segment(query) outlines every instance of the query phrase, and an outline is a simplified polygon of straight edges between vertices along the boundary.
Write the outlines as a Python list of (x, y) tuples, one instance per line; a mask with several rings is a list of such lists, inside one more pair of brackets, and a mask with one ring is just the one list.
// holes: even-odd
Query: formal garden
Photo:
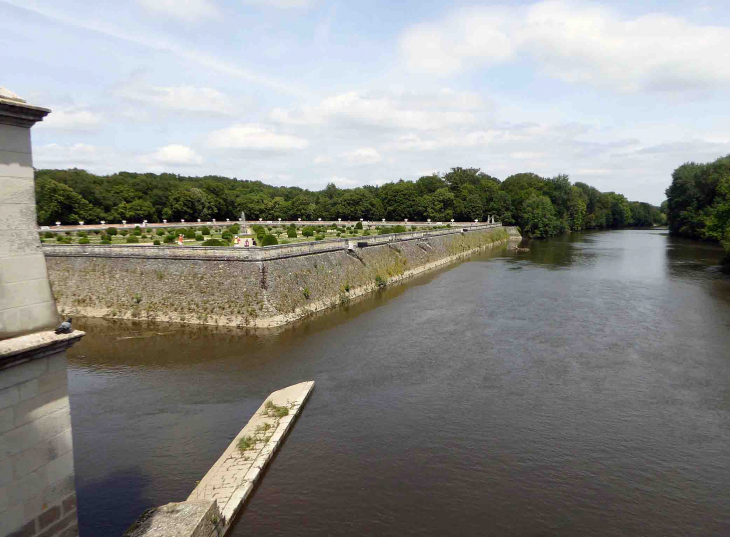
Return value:
[[(239, 224), (224, 226), (219, 225), (195, 226), (184, 228), (142, 227), (108, 227), (102, 230), (86, 231), (62, 231), (46, 230), (39, 233), (41, 242), (47, 244), (134, 245), (153, 246), (178, 244), (179, 235), (183, 235), (183, 245), (188, 246), (233, 246), (237, 235), (240, 240), (240, 246), (244, 246), (244, 241), (248, 239), (257, 246), (266, 246), (340, 238), (351, 238), (364, 237), (382, 234), (403, 233), (409, 231), (404, 225), (380, 225), (358, 222), (352, 225), (312, 225), (298, 226), (292, 223), (287, 226), (271, 224), (267, 225), (255, 224), (250, 226), (252, 233), (246, 234)], [(449, 228), (450, 225), (439, 226), (434, 224), (429, 230)], [(420, 229), (415, 226), (410, 226), (410, 231)]]

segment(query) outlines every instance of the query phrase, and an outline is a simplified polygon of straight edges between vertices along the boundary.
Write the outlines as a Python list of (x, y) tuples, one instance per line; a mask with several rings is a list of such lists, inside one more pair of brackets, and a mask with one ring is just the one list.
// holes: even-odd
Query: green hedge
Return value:
[(278, 240), (275, 236), (270, 234), (265, 234), (260, 242), (260, 245), (263, 246), (277, 245), (278, 244)]

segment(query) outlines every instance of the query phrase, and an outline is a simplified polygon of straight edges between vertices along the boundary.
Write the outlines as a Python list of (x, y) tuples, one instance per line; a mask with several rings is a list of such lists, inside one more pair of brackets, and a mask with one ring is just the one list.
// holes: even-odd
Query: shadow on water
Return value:
[[(154, 502), (147, 498), (145, 492), (151, 485), (151, 479), (137, 468), (130, 467), (125, 469), (115, 470), (96, 481), (88, 482), (77, 475), (77, 499), (79, 505), (83, 505), (83, 509), (79, 509), (79, 525), (82, 529), (81, 535), (100, 535), (118, 536), (129, 526), (133, 523), (144, 510), (155, 506)], [(89, 531), (82, 531), (86, 528), (93, 528), (93, 532)], [(121, 489), (124, 493), (120, 494)]]
[(69, 377), (82, 535), (118, 535), (147, 507), (185, 499), (270, 391), (304, 380), (316, 380), (316, 388), (282, 449), (252, 497), (233, 535), (506, 535), (524, 536), (645, 535), (651, 537), (728, 534), (730, 487), (730, 359), (730, 279), (711, 268), (720, 249), (674, 240), (658, 229), (575, 234), (546, 241), (529, 241), (530, 252), (493, 251), (430, 273), (299, 323), (275, 331), (78, 320), (88, 334), (70, 353)]

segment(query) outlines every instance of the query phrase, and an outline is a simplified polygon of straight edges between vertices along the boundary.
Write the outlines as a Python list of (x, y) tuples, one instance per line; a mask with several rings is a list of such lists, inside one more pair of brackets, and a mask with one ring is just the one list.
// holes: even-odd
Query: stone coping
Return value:
[(30, 105), (21, 100), (7, 97), (0, 97), (0, 124), (5, 124), (9, 125), (29, 128), (49, 114), (51, 110), (46, 108)]
[(55, 334), (54, 331), (48, 330), (11, 338), (0, 341), (0, 368), (4, 367), (12, 363), (29, 359), (41, 357), (53, 352), (58, 352), (71, 346), (84, 336), (85, 332), (76, 330), (67, 334)]
[[(260, 478), (261, 474), (267, 465), (301, 411), (314, 386), (314, 381), (306, 381), (274, 392), (267, 397), (248, 423), (236, 436), (232, 442), (190, 495), (186, 501), (215, 500), (219, 506), (224, 527), (223, 534), (227, 532), (239, 511)], [(288, 414), (280, 418), (275, 417), (267, 410), (266, 405), (269, 401), (278, 406), (288, 408)], [(239, 442), (245, 438), (250, 439), (250, 449), (243, 451), (239, 448)]]

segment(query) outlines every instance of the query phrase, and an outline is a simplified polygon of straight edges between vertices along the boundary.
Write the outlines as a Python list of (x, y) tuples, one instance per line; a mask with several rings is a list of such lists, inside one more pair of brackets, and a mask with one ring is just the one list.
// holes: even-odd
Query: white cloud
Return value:
[(304, 8), (308, 7), (312, 4), (312, 0), (243, 0), (243, 3), (247, 5), (278, 8), (281, 9), (300, 8)]
[(79, 168), (92, 169), (99, 173), (106, 173), (119, 171), (121, 164), (115, 151), (105, 147), (82, 143), (66, 144), (51, 143), (34, 145), (33, 150), (33, 164), (35, 168), (55, 168), (59, 169), (70, 168)]
[(549, 155), (545, 152), (518, 151), (509, 153), (510, 158), (520, 160), (534, 160), (543, 158)]
[(331, 163), (333, 161), (332, 157), (326, 156), (318, 156), (313, 159), (312, 163), (316, 165), (319, 164)]
[(362, 148), (352, 151), (343, 153), (341, 156), (348, 162), (354, 165), (375, 164), (382, 161), (382, 157), (375, 148), (369, 147)]
[(140, 5), (149, 11), (154, 13), (163, 15), (188, 22), (192, 22), (204, 18), (216, 18), (221, 14), (216, 6), (209, 0), (136, 0)]
[(353, 91), (329, 97), (314, 105), (306, 105), (296, 109), (275, 108), (270, 115), (274, 122), (299, 125), (335, 124), (346, 127), (405, 128), (423, 130), (443, 128), (447, 126), (476, 123), (477, 119), (476, 112), (483, 111), (486, 107), (479, 97), (470, 93), (458, 93), (448, 90), (431, 94), (391, 93), (362, 93)]
[(207, 87), (181, 86), (173, 86), (167, 87), (155, 86), (132, 82), (117, 90), (117, 94), (124, 99), (171, 110), (195, 113), (204, 113), (233, 116), (241, 112), (230, 97), (215, 89)]
[(353, 179), (334, 175), (323, 180), (325, 185), (330, 183), (334, 183), (336, 185), (341, 188), (346, 187), (353, 187), (361, 185), (360, 181)]
[(193, 166), (201, 164), (204, 159), (191, 148), (183, 145), (176, 144), (172, 144), (160, 148), (151, 154), (140, 157), (139, 161), (144, 164), (178, 166)]
[(281, 151), (290, 150), (301, 150), (308, 146), (308, 140), (293, 135), (279, 134), (268, 126), (257, 124), (240, 124), (212, 132), (208, 137), (207, 143), (210, 147), (228, 149), (265, 150), (277, 150)]
[(492, 64), (510, 61), (522, 53), (532, 56), (546, 73), (565, 81), (605, 86), (624, 92), (651, 91), (676, 91), (717, 88), (730, 82), (730, 28), (718, 26), (699, 26), (679, 17), (660, 14), (650, 14), (637, 17), (623, 17), (613, 10), (595, 4), (563, 1), (546, 1), (519, 8), (475, 8), (457, 11), (443, 22), (413, 26), (401, 36), (400, 49), (407, 64), (412, 70), (436, 74), (448, 75), (478, 64)]
[(67, 108), (59, 107), (51, 112), (39, 125), (38, 127), (68, 130), (90, 130), (95, 128), (100, 125), (103, 119), (101, 115), (84, 108)]

